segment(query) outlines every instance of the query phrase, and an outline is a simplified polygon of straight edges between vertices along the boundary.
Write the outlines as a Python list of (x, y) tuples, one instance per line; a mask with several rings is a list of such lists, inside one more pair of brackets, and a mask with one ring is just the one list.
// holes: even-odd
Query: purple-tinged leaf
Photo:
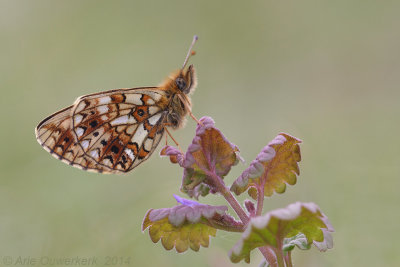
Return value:
[(169, 157), (171, 162), (175, 164), (178, 163), (182, 167), (184, 157), (181, 151), (178, 149), (174, 147), (166, 145), (165, 148), (164, 146), (160, 152), (160, 156), (167, 156)]
[(266, 196), (271, 196), (273, 192), (282, 193), (286, 191), (286, 184), (294, 185), (297, 180), (296, 174), (299, 175), (299, 170), (298, 163), (301, 159), (299, 143), (302, 141), (285, 133), (281, 133), (273, 140), (261, 151), (257, 157), (243, 173), (236, 180), (231, 187), (231, 191), (235, 192), (238, 195), (249, 189), (249, 194), (252, 198), (256, 198), (257, 194), (255, 188), (263, 188), (264, 194)]
[(246, 209), (250, 215), (251, 217), (255, 215), (256, 213), (256, 209), (253, 202), (251, 200), (247, 199), (246, 199), (244, 203), (244, 205)]
[[(187, 176), (185, 180), (189, 180), (193, 181), (197, 178), (202, 179), (210, 174), (208, 173), (214, 173), (222, 178), (223, 177), (228, 174), (232, 166), (237, 164), (240, 157), (238, 153), (239, 151), (237, 147), (228, 141), (218, 129), (214, 127), (214, 121), (208, 117), (204, 117), (199, 120), (203, 124), (198, 124), (196, 131), (196, 135), (193, 140), (185, 156), (184, 165), (185, 169), (192, 169), (187, 174), (192, 174)], [(188, 184), (184, 181), (184, 185)]]
[(287, 208), (274, 210), (262, 216), (252, 218), (241, 238), (230, 251), (230, 258), (232, 262), (238, 262), (244, 259), (248, 264), (250, 261), (250, 253), (253, 249), (264, 246), (268, 246), (274, 249), (283, 249), (284, 239), (293, 237), (299, 234), (303, 234), (308, 244), (317, 242), (318, 245), (324, 244), (328, 248), (332, 248), (332, 238), (330, 233), (334, 231), (327, 217), (322, 213), (317, 205), (313, 203), (302, 203), (298, 202), (285, 207)]
[(188, 148), (184, 156), (178, 149), (168, 146), (164, 147), (161, 152), (161, 156), (168, 156), (173, 163), (179, 163), (184, 169), (181, 191), (192, 197), (205, 196), (210, 192), (214, 193), (218, 191), (211, 176), (218, 176), (221, 178), (228, 174), (232, 166), (236, 165), (241, 158), (237, 147), (228, 141), (218, 129), (214, 127), (214, 121), (209, 117), (202, 117), (196, 129), (196, 134)]
[(235, 220), (225, 212), (229, 209), (225, 206), (212, 206), (203, 204), (190, 200), (175, 196), (178, 202), (182, 204), (171, 208), (157, 209), (152, 209), (147, 212), (143, 221), (142, 228), (142, 232), (149, 227), (149, 234), (152, 241), (156, 244), (160, 239), (165, 249), (169, 250), (175, 247), (177, 252), (185, 252), (189, 247), (193, 250), (198, 251), (201, 246), (208, 247), (210, 236), (215, 236), (217, 229), (223, 229), (233, 231), (243, 231), (243, 225)]

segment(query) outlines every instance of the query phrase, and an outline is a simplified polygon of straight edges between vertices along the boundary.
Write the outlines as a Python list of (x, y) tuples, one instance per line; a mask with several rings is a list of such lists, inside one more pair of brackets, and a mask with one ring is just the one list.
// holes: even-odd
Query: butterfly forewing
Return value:
[(162, 137), (164, 130), (164, 121), (167, 113), (166, 108), (167, 99), (164, 91), (156, 87), (149, 88), (119, 89), (85, 96), (78, 98), (74, 105), (54, 114), (40, 123), (36, 130), (38, 142), (56, 157), (73, 166), (94, 171), (110, 173), (122, 173), (131, 170), (149, 157), (156, 148)]

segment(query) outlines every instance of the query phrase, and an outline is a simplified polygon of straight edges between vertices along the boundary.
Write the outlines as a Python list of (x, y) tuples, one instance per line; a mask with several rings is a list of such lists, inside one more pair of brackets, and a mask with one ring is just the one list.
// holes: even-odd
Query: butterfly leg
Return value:
[[(181, 148), (179, 144), (173, 137), (169, 131), (165, 126), (164, 128), (165, 130), (170, 137), (177, 146), (178, 148), (182, 153), (183, 155), (183, 150)], [(166, 137), (167, 139), (167, 136)]]
[(189, 105), (188, 104), (189, 100), (188, 100), (186, 95), (182, 94), (183, 95), (178, 94), (178, 96), (182, 102), (183, 104), (184, 102), (185, 107), (188, 111), (189, 115), (194, 119), (192, 120), (195, 120), (198, 125), (199, 123), (202, 127), (203, 125), (193, 114)]
[(189, 108), (189, 115), (198, 123), (196, 124), (200, 124), (202, 127), (203, 125), (193, 114)]

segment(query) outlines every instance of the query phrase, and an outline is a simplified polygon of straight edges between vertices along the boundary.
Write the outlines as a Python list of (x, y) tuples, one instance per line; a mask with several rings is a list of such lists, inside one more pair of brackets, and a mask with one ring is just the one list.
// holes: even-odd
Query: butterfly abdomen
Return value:
[[(167, 117), (167, 125), (171, 126), (173, 129), (177, 129), (182, 128), (185, 124), (186, 120), (186, 116), (188, 112), (187, 107), (182, 101), (179, 97), (179, 95), (174, 95), (171, 101), (168, 114)], [(190, 109), (191, 104), (187, 103), (187, 104)]]

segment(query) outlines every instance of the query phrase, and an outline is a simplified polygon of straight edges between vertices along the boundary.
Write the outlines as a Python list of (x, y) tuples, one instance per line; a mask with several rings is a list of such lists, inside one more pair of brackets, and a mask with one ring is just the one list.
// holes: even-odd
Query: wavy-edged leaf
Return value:
[(284, 241), (283, 247), (283, 251), (289, 251), (293, 250), (296, 246), (300, 249), (303, 250), (307, 250), (311, 248), (311, 244), (309, 243), (307, 239), (303, 233), (301, 233), (289, 238), (285, 238)]
[(323, 231), (324, 239), (322, 242), (314, 241), (313, 240), (313, 244), (322, 252), (325, 252), (326, 250), (334, 248), (333, 247), (333, 238), (331, 234), (329, 233), (332, 232), (333, 230), (333, 228), (331, 229), (332, 231), (328, 230), (330, 229), (323, 229), (325, 228), (321, 229)]
[(250, 221), (246, 229), (241, 238), (230, 251), (230, 258), (232, 262), (238, 262), (244, 259), (248, 264), (250, 261), (250, 253), (253, 249), (264, 246), (268, 246), (277, 249), (283, 249), (284, 238), (288, 238), (293, 237), (299, 234), (303, 234), (308, 244), (315, 243), (324, 245), (328, 248), (332, 248), (333, 244), (330, 232), (334, 231), (327, 217), (323, 214), (315, 203), (305, 203), (297, 202), (286, 207), (286, 208), (274, 210), (263, 216), (253, 217)]
[(152, 241), (156, 243), (161, 239), (162, 244), (166, 250), (170, 250), (175, 247), (177, 252), (183, 252), (190, 248), (195, 251), (199, 250), (200, 246), (209, 247), (209, 236), (215, 236), (218, 228), (224, 228), (233, 230), (238, 229), (242, 229), (242, 225), (226, 213), (228, 208), (225, 206), (212, 206), (203, 204), (190, 200), (175, 196), (178, 202), (182, 204), (171, 208), (157, 209), (151, 209), (146, 214), (142, 224), (142, 232), (149, 227), (149, 234)]
[[(230, 143), (218, 129), (214, 127), (214, 121), (209, 117), (202, 117), (200, 120), (201, 124), (198, 124), (196, 130), (196, 135), (193, 139), (185, 155), (184, 165), (185, 169), (181, 190), (190, 196), (199, 197), (196, 194), (196, 187), (203, 183), (210, 187), (211, 192), (215, 192), (214, 186), (209, 177), (210, 173), (214, 173), (221, 178), (228, 174), (232, 166), (237, 164), (240, 158), (238, 149), (234, 144)], [(204, 190), (202, 192), (204, 196)]]
[(188, 148), (184, 156), (178, 149), (168, 146), (164, 147), (159, 155), (164, 156), (168, 156), (173, 163), (179, 163), (184, 169), (181, 191), (188, 194), (189, 196), (198, 198), (199, 195), (206, 196), (209, 192), (216, 193), (212, 179), (207, 179), (213, 174), (222, 178), (228, 174), (232, 166), (237, 164), (240, 159), (238, 148), (234, 144), (230, 143), (218, 129), (214, 127), (215, 123), (210, 117), (202, 117), (196, 129), (196, 134)]
[(255, 198), (256, 196), (256, 192), (253, 188), (264, 187), (264, 196), (271, 196), (273, 192), (282, 193), (286, 191), (286, 184), (294, 185), (297, 180), (296, 174), (299, 175), (299, 170), (298, 163), (301, 159), (299, 143), (302, 141), (285, 133), (281, 133), (266, 146), (262, 150), (257, 157), (243, 173), (236, 180), (231, 187), (231, 191), (238, 195), (245, 192), (250, 186), (249, 195)]

